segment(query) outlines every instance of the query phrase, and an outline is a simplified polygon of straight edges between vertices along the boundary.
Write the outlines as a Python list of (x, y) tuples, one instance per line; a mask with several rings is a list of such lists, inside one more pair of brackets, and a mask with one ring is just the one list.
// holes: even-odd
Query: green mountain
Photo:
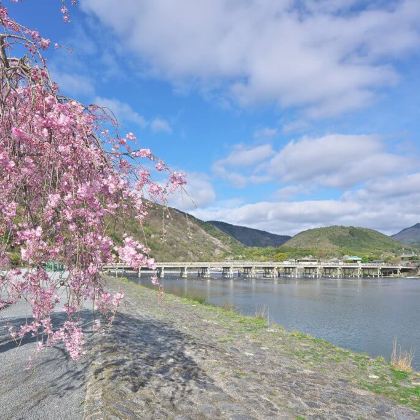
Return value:
[(283, 247), (313, 250), (315, 255), (346, 255), (358, 255), (364, 257), (378, 257), (388, 254), (399, 254), (403, 249), (403, 245), (399, 242), (377, 231), (370, 229), (357, 227), (337, 226), (331, 226), (303, 231), (295, 236), (283, 245)]
[(117, 242), (122, 242), (124, 231), (150, 248), (152, 257), (159, 261), (207, 261), (222, 260), (228, 256), (239, 254), (242, 246), (238, 241), (215, 227), (179, 210), (149, 203), (148, 216), (143, 224), (132, 218), (122, 220), (118, 218), (110, 222), (109, 232), (111, 237)]
[(415, 224), (415, 225), (405, 229), (401, 230), (399, 233), (392, 235), (392, 238), (401, 242), (405, 244), (412, 245), (420, 246), (420, 223)]
[[(299, 258), (310, 254), (317, 257), (336, 257), (346, 255), (358, 255), (365, 260), (386, 259), (391, 259), (407, 250), (407, 246), (385, 235), (374, 230), (356, 227), (334, 226), (307, 230), (296, 235), (280, 246), (267, 246), (269, 240), (277, 240), (279, 235), (275, 235), (253, 229), (216, 222), (205, 222), (179, 210), (154, 204), (149, 204), (149, 214), (145, 221), (142, 225), (133, 218), (123, 219), (118, 217), (109, 222), (109, 233), (116, 242), (122, 242), (124, 231), (148, 246), (151, 250), (151, 256), (160, 261), (209, 261), (231, 259), (283, 261), (292, 258)], [(245, 246), (249, 243), (257, 243), (265, 246)], [(247, 239), (247, 233), (252, 237)]]
[(256, 229), (231, 224), (219, 221), (209, 221), (205, 223), (212, 225), (234, 238), (245, 246), (252, 247), (277, 247), (288, 241), (292, 237), (285, 235), (279, 235)]

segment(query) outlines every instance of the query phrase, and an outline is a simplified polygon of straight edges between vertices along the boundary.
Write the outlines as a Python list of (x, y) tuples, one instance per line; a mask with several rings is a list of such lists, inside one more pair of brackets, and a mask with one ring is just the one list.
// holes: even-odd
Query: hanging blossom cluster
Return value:
[[(134, 217), (140, 222), (147, 216), (147, 202), (144, 197), (154, 200), (165, 200), (166, 194), (185, 184), (184, 175), (172, 172), (146, 148), (135, 150), (136, 138), (133, 132), (119, 137), (113, 120), (100, 107), (86, 107), (76, 101), (60, 96), (58, 88), (50, 79), (41, 51), (49, 47), (49, 40), (42, 38), (39, 33), (23, 27), (10, 18), (5, 7), (0, 7), (0, 271), (0, 311), (22, 300), (29, 303), (33, 317), (23, 325), (10, 331), (12, 337), (18, 340), (29, 334), (39, 337), (38, 349), (62, 342), (74, 360), (82, 354), (84, 341), (80, 314), (84, 304), (91, 301), (102, 314), (112, 314), (122, 298), (121, 294), (112, 295), (104, 289), (100, 274), (103, 265), (115, 261), (121, 261), (135, 268), (154, 267), (154, 260), (148, 257), (149, 249), (126, 235), (121, 245), (114, 244), (108, 235), (109, 225), (115, 218)], [(50, 260), (62, 264), (67, 274), (59, 279), (48, 274), (45, 267)], [(64, 308), (67, 320), (60, 325), (53, 324), (52, 313), (59, 308)], [(151, 171), (154, 166), (155, 171), (167, 173), (166, 182), (153, 182)], [(10, 256), (20, 251), (20, 269), (13, 266)], [(27, 49), (26, 58), (22, 59), (12, 57), (23, 48)]]

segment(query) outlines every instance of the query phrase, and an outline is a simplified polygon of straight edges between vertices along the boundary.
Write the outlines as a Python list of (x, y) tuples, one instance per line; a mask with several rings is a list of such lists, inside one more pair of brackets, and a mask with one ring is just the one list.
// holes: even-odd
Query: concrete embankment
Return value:
[(267, 326), (267, 320), (243, 316), (231, 310), (215, 307), (151, 290), (123, 280), (108, 279), (111, 288), (123, 289), (127, 297), (116, 318), (113, 327), (106, 334), (97, 337), (91, 352), (93, 362), (88, 372), (85, 416), (89, 419), (112, 418), (134, 418), (225, 419), (308, 418), (369, 419), (373, 418), (412, 419), (420, 417), (420, 377), (418, 373), (408, 374), (394, 370), (382, 359), (372, 359), (368, 356), (338, 348), (324, 341), (296, 332), (289, 332), (276, 325)]

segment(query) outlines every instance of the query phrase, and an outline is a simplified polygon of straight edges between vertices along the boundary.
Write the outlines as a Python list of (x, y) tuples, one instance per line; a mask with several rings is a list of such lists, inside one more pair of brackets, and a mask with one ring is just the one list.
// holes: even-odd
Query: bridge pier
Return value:
[(284, 276), (289, 277), (293, 277), (294, 273), (294, 268), (292, 267), (284, 267), (283, 271), (279, 270), (279, 275), (283, 274)]
[(163, 267), (159, 267), (158, 269), (157, 267), (156, 274), (158, 278), (164, 278), (165, 276), (165, 268)]
[(377, 270), (372, 268), (366, 268), (362, 270), (362, 273), (363, 277), (375, 277), (377, 273)]
[(334, 272), (334, 268), (328, 267), (324, 267), (324, 273), (323, 273), (325, 277), (333, 277)]
[(255, 277), (256, 274), (255, 267), (243, 267), (243, 274), (245, 278), (251, 278)]
[(318, 271), (317, 267), (304, 267), (303, 271), (303, 275), (306, 277), (315, 277), (317, 275)]
[(266, 267), (264, 268), (263, 277), (266, 278), (274, 278), (275, 276), (275, 268), (273, 267)]
[(358, 270), (359, 269), (350, 267), (349, 269), (348, 267), (342, 269), (342, 274), (344, 278), (351, 278), (358, 277)]
[(233, 268), (231, 267), (222, 267), (222, 278), (233, 278), (234, 276)]
[(188, 276), (188, 268), (186, 267), (181, 267), (180, 272), (180, 277), (183, 278), (187, 278)]
[(208, 267), (202, 267), (198, 269), (198, 277), (205, 278), (210, 278), (210, 268)]

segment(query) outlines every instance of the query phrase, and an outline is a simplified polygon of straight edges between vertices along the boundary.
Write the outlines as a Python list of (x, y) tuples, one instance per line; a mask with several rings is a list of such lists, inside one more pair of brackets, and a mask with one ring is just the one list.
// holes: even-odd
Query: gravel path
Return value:
[[(378, 381), (383, 369), (389, 369), (388, 365), (335, 347), (327, 343), (287, 332), (277, 327), (267, 328), (262, 321), (247, 319), (233, 313), (199, 304), (195, 305), (169, 295), (165, 296), (163, 302), (157, 302), (157, 293), (125, 282), (126, 302), (116, 319), (112, 329), (98, 340), (94, 347), (94, 360), (89, 373), (85, 413), (87, 419), (117, 418), (130, 419), (298, 419), (411, 419), (420, 418), (417, 412), (358, 386), (360, 379), (353, 375), (365, 375), (367, 381)], [(115, 288), (120, 288), (122, 284), (110, 279)]]
[[(85, 397), (85, 382), (88, 359), (77, 362), (71, 361), (61, 347), (50, 348), (40, 353), (35, 353), (35, 341), (29, 338), (17, 347), (8, 334), (8, 327), (12, 325), (21, 325), (25, 320), (28, 313), (28, 307), (22, 303), (8, 308), (1, 313), (0, 324), (0, 420), (14, 419), (65, 420), (77, 420), (83, 418), (83, 405)], [(63, 317), (63, 313), (57, 313), (54, 318), (55, 322), (59, 322)], [(32, 356), (33, 362), (29, 362)]]

